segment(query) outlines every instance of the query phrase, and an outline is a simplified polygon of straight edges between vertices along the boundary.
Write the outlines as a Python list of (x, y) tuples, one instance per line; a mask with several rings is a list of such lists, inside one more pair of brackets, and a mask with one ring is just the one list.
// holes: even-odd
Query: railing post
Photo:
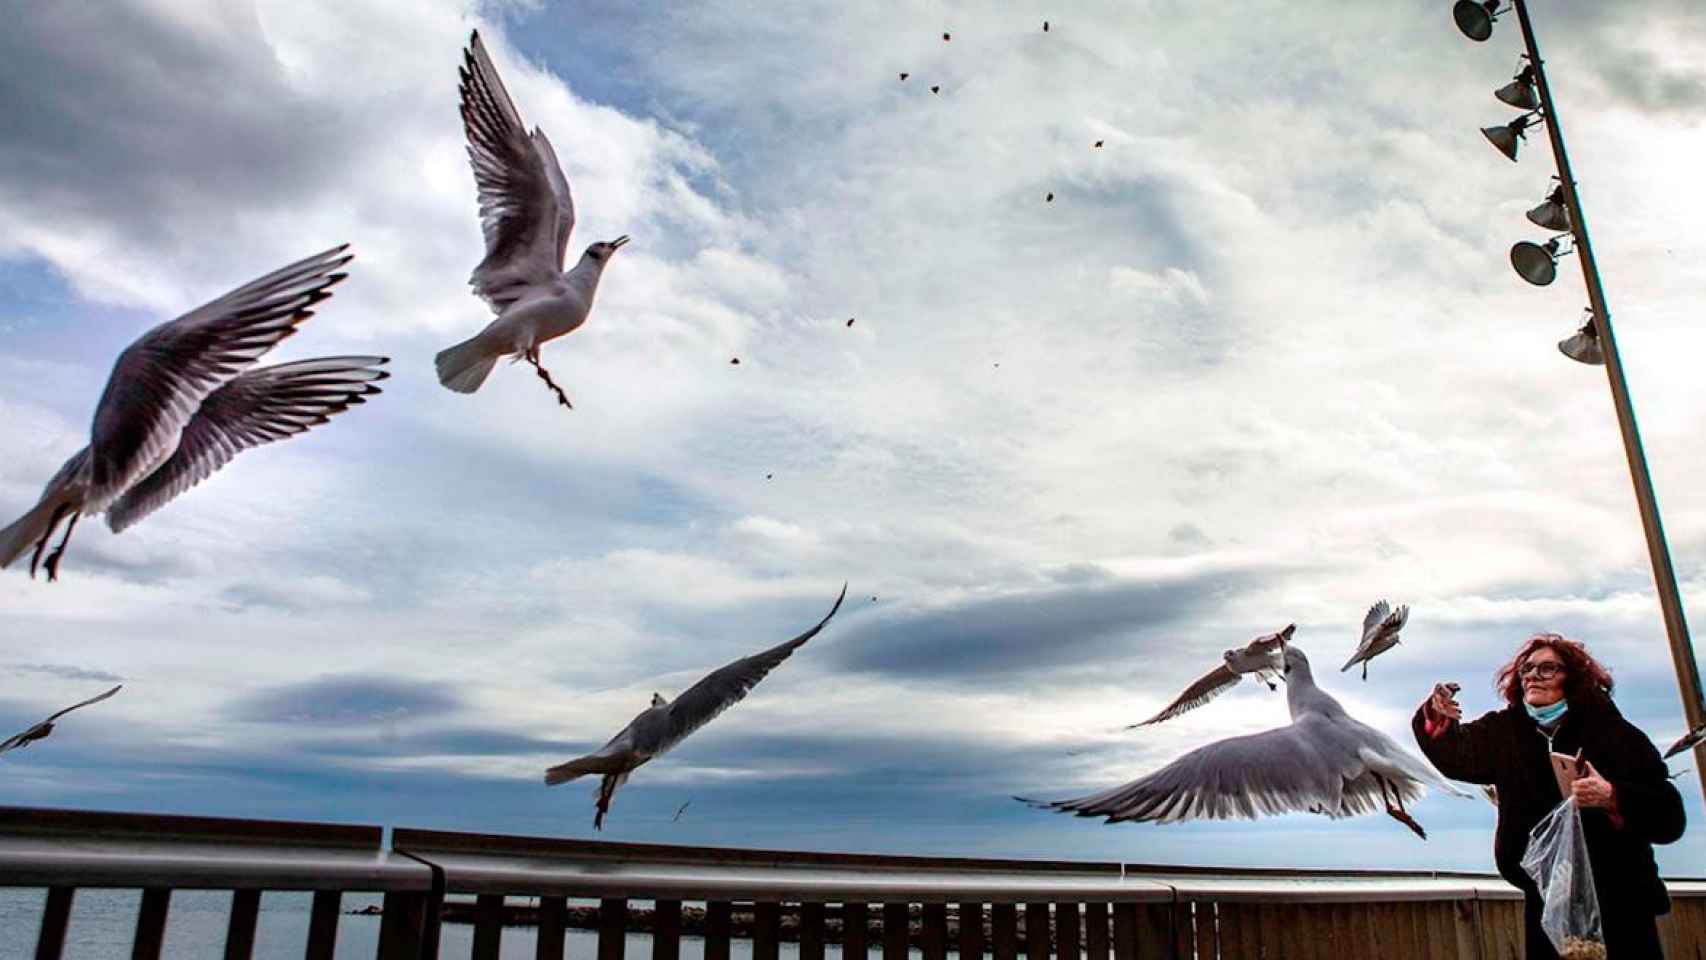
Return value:
[(75, 888), (56, 886), (48, 890), (39, 932), (35, 960), (61, 960)]
[(225, 960), (250, 960), (252, 955), (261, 894), (259, 890), (233, 890), (224, 955)]
[(168, 888), (146, 888), (142, 892), (132, 952), (132, 960), (159, 960), (161, 953), (172, 890)]
[[(672, 899), (663, 899), (654, 901), (653, 947), (652, 960), (679, 960), (680, 944), (681, 901)], [(560, 947), (557, 957), (561, 956)]]
[(603, 898), (600, 905), (597, 956), (598, 960), (623, 960), (625, 952), (625, 943), (628, 914), (626, 898)]
[(536, 960), (563, 960), (564, 954), (567, 905), (565, 897), (541, 897), (540, 902), (536, 946)]
[(424, 927), (428, 895), (420, 892), (393, 892), (385, 893), (383, 900), (380, 935), (377, 951), (378, 960), (421, 960), (422, 956)]

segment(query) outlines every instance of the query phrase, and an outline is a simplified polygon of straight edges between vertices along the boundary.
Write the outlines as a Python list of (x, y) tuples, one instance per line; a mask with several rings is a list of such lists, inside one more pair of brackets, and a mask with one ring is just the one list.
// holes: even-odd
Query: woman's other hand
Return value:
[(1572, 795), (1578, 806), (1584, 808), (1611, 809), (1615, 807), (1615, 791), (1611, 784), (1601, 776), (1591, 763), (1584, 760), (1587, 772), (1572, 783)]

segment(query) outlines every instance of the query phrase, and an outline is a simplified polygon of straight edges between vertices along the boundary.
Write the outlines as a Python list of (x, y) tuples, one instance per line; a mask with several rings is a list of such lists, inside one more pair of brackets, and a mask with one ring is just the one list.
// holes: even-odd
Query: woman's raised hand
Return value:
[(1457, 683), (1452, 682), (1436, 683), (1430, 696), (1429, 703), (1430, 712), (1436, 716), (1456, 721), (1461, 719), (1461, 709), (1455, 700), (1455, 696), (1460, 687)]

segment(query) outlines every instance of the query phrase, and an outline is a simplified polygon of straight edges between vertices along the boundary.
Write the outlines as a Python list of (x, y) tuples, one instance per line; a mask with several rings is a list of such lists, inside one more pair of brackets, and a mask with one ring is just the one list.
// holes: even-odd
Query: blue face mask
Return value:
[(1524, 706), (1529, 716), (1542, 725), (1549, 725), (1557, 721), (1568, 710), (1568, 702), (1563, 698), (1554, 703), (1540, 708), (1524, 702)]

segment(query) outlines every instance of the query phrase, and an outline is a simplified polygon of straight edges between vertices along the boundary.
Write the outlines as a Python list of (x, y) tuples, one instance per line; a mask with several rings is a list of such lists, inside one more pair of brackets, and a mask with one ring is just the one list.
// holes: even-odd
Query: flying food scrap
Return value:
[(854, 325), (855, 318), (849, 318), (847, 322), (846, 321), (846, 326), (850, 328)]
[(1045, 202), (1053, 202), (1055, 196), (1052, 192), (1048, 192), (1045, 198)]
[(738, 357), (733, 357), (735, 358), (731, 358), (730, 363), (732, 365), (739, 365), (741, 361)]
[(940, 90), (941, 89), (939, 85), (933, 85), (929, 88), (933, 94), (939, 94)]
[(908, 72), (899, 72), (899, 78), (902, 83), (907, 80), (910, 75)]
[(947, 32), (943, 32), (942, 37), (943, 41), (951, 41), (951, 34)]
[(1098, 140), (1094, 143), (1093, 147), (1099, 149), (1104, 146), (1105, 140)]

